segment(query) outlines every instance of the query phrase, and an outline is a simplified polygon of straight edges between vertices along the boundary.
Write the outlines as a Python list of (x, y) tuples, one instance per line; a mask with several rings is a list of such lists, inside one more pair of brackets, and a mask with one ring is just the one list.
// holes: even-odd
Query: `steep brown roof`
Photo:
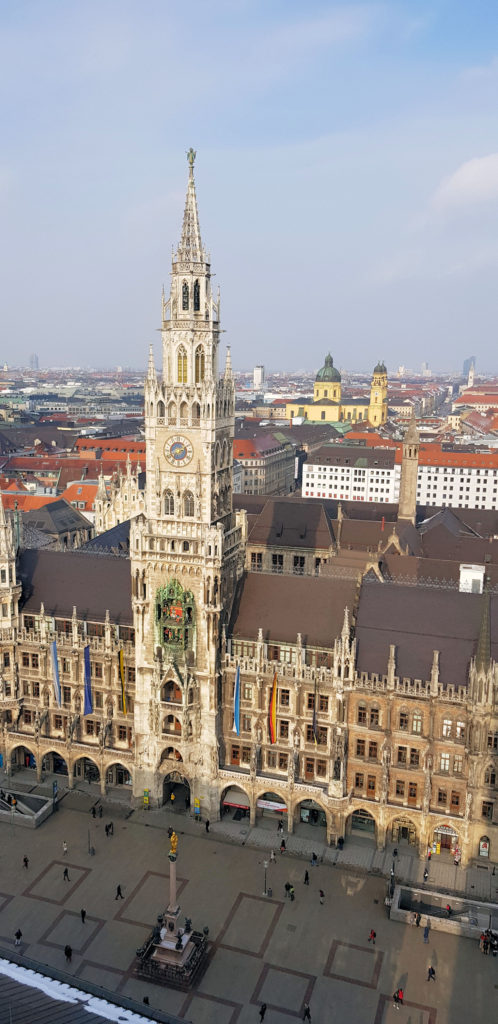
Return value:
[(296, 643), (297, 632), (301, 633), (303, 643), (312, 646), (329, 647), (340, 633), (343, 625), (345, 607), (353, 609), (357, 583), (353, 580), (341, 580), (316, 577), (282, 576), (268, 574), (246, 573), (240, 582), (234, 603), (230, 632), (233, 637), (250, 640), (257, 639), (258, 629), (262, 627), (264, 640), (268, 642)]
[(128, 559), (110, 556), (92, 554), (76, 551), (26, 550), (21, 552), (18, 565), (18, 573), (22, 583), (22, 611), (38, 615), (43, 601), (46, 614), (57, 617), (70, 618), (75, 604), (78, 618), (104, 622), (107, 608), (113, 623), (133, 625), (131, 603), (131, 573)]
[[(382, 675), (386, 674), (390, 643), (396, 645), (396, 672), (398, 676), (426, 680), (430, 679), (434, 649), (439, 651), (440, 682), (444, 684), (466, 685), (470, 660), (476, 654), (482, 611), (482, 596), (441, 588), (383, 583), (365, 583), (361, 589), (356, 626), (358, 670)], [(498, 597), (492, 597), (490, 617), (492, 657), (498, 658)]]
[(249, 544), (276, 545), (295, 548), (329, 549), (334, 542), (329, 522), (322, 506), (318, 505), (310, 506), (307, 501), (289, 503), (274, 499), (268, 499), (262, 511), (254, 520), (250, 530)]

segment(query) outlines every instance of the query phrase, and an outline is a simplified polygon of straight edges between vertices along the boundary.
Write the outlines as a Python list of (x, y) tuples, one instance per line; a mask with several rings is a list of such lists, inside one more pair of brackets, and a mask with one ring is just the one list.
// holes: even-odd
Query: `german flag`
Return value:
[(119, 668), (121, 684), (122, 692), (122, 709), (125, 716), (127, 714), (125, 686), (124, 659), (123, 648), (119, 652)]
[(277, 690), (277, 673), (275, 672), (271, 689), (268, 713), (268, 722), (269, 738), (271, 745), (277, 742), (276, 718)]

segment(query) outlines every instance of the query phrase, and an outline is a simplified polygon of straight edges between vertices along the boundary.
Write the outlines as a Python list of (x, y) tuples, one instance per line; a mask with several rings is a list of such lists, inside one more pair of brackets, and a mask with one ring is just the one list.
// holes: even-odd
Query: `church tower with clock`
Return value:
[(203, 246), (200, 233), (194, 177), (195, 151), (188, 151), (189, 175), (181, 239), (172, 258), (170, 297), (162, 296), (162, 375), (157, 375), (151, 350), (145, 386), (146, 474), (146, 512), (131, 521), (130, 547), (136, 654), (136, 672), (134, 716), (136, 753), (134, 796), (139, 800), (147, 789), (151, 804), (162, 804), (182, 785), (203, 816), (216, 816), (215, 786), (220, 757), (218, 728), (221, 693), (219, 656), (221, 631), (230, 611), (236, 581), (243, 568), (245, 519), (232, 511), (232, 458), (235, 395), (229, 349), (222, 375), (219, 370), (220, 298), (212, 295), (210, 258)]

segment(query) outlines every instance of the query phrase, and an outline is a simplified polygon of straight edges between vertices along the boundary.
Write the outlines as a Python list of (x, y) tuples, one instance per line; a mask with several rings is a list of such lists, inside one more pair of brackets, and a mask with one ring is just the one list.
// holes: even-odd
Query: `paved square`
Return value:
[(295, 971), (289, 971), (267, 963), (262, 972), (250, 1002), (260, 1005), (265, 1002), (269, 1007), (280, 1011), (284, 1010), (294, 1016), (302, 1017), (305, 1003), (310, 1001), (315, 978)]
[[(95, 856), (88, 854), (89, 803), (80, 795), (80, 811), (76, 795), (66, 809), (64, 799), (58, 812), (33, 833), (0, 830), (2, 889), (0, 896), (0, 937), (8, 955), (18, 926), (23, 932), (22, 955), (108, 989), (131, 996), (141, 1005), (146, 995), (152, 1007), (195, 1024), (259, 1024), (259, 1006), (267, 1002), (266, 1024), (292, 1024), (302, 1017), (304, 1002), (310, 1003), (313, 1024), (393, 1024), (467, 1024), (487, 1020), (496, 1000), (496, 961), (480, 954), (477, 943), (432, 930), (429, 944), (423, 944), (423, 931), (386, 919), (383, 903), (386, 881), (364, 869), (342, 868), (326, 862), (310, 872), (310, 885), (304, 886), (305, 860), (289, 855), (268, 867), (268, 882), (275, 895), (263, 898), (265, 851), (201, 830), (189, 818), (163, 810), (131, 813), (114, 805), (97, 825), (90, 823)], [(169, 989), (135, 977), (136, 948), (141, 946), (169, 901), (168, 826), (172, 823), (178, 834), (179, 899), (182, 917), (190, 916), (196, 929), (209, 928), (209, 962), (191, 994)], [(392, 1009), (392, 992), (402, 985), (406, 1003), (398, 1012)], [(104, 839), (104, 824), (111, 817), (116, 828), (112, 843)], [(63, 949), (67, 941), (73, 948), (72, 964), (66, 966)], [(295, 902), (284, 898), (286, 881), (295, 886)], [(436, 968), (437, 984), (425, 982), (430, 964)], [(64, 838), (69, 842), (70, 858), (58, 858)], [(376, 948), (366, 942), (371, 927), (377, 932)], [(115, 900), (116, 885), (122, 885), (125, 900)], [(326, 892), (326, 905), (320, 905), (319, 888)], [(65, 866), (69, 869), (70, 884), (62, 881)], [(23, 855), (29, 856), (29, 871), (22, 868)], [(80, 908), (86, 909), (86, 924), (81, 923)]]
[(382, 964), (383, 953), (375, 947), (367, 948), (334, 940), (324, 972), (327, 976), (371, 988), (376, 988)]

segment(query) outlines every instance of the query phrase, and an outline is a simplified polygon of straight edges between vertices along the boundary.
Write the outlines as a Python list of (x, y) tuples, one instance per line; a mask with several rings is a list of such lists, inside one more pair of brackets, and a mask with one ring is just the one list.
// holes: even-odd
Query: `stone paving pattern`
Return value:
[[(91, 819), (90, 808), (96, 797), (76, 791), (65, 796), (57, 813), (35, 832), (0, 824), (0, 945), (12, 949), (15, 929), (22, 928), (24, 952), (43, 963), (65, 969), (63, 948), (67, 942), (74, 948), (68, 973), (141, 1001), (146, 993), (151, 1005), (199, 1024), (258, 1024), (260, 1003), (267, 1002), (266, 1024), (283, 1024), (302, 1017), (305, 1002), (310, 1003), (313, 1024), (347, 1020), (351, 1024), (452, 1024), (497, 1021), (498, 959), (482, 956), (476, 942), (433, 931), (426, 946), (422, 930), (387, 920), (383, 904), (387, 880), (377, 872), (389, 873), (393, 850), (380, 852), (363, 840), (348, 842), (340, 853), (303, 834), (285, 835), (288, 853), (280, 855), (275, 822), (265, 820), (256, 827), (227, 819), (212, 825), (208, 836), (204, 826), (181, 814), (163, 810), (131, 813), (122, 805), (104, 803), (104, 818)], [(172, 823), (179, 835), (178, 875), (182, 914), (191, 916), (196, 928), (209, 927), (210, 951), (208, 968), (193, 992), (183, 994), (134, 978), (135, 953), (168, 900), (169, 846), (165, 830)], [(464, 872), (450, 864), (430, 862), (431, 882), (488, 898), (494, 894), (496, 877), (475, 867)], [(424, 866), (407, 848), (400, 849), (396, 874), (420, 881)], [(264, 896), (264, 861), (273, 847), (277, 863), (268, 865), (267, 878), (273, 896)], [(405, 990), (405, 1005), (397, 1012), (392, 1005), (392, 993), (400, 984)], [(296, 901), (284, 898), (286, 880), (296, 887)], [(426, 982), (428, 964), (436, 968), (437, 984)], [(308, 864), (312, 850), (324, 859), (316, 869)], [(115, 836), (106, 838), (103, 826), (113, 817)], [(378, 933), (375, 948), (367, 941), (371, 927)], [(116, 884), (123, 886), (124, 901), (115, 900)], [(24, 853), (30, 858), (27, 872), (21, 863)], [(86, 924), (81, 923), (80, 908), (87, 910)], [(303, 885), (306, 867), (310, 875), (310, 886)], [(63, 839), (68, 843), (68, 857), (62, 855)], [(68, 867), (70, 882), (63, 880), (63, 867)], [(319, 888), (325, 891), (325, 905), (319, 901)]]

